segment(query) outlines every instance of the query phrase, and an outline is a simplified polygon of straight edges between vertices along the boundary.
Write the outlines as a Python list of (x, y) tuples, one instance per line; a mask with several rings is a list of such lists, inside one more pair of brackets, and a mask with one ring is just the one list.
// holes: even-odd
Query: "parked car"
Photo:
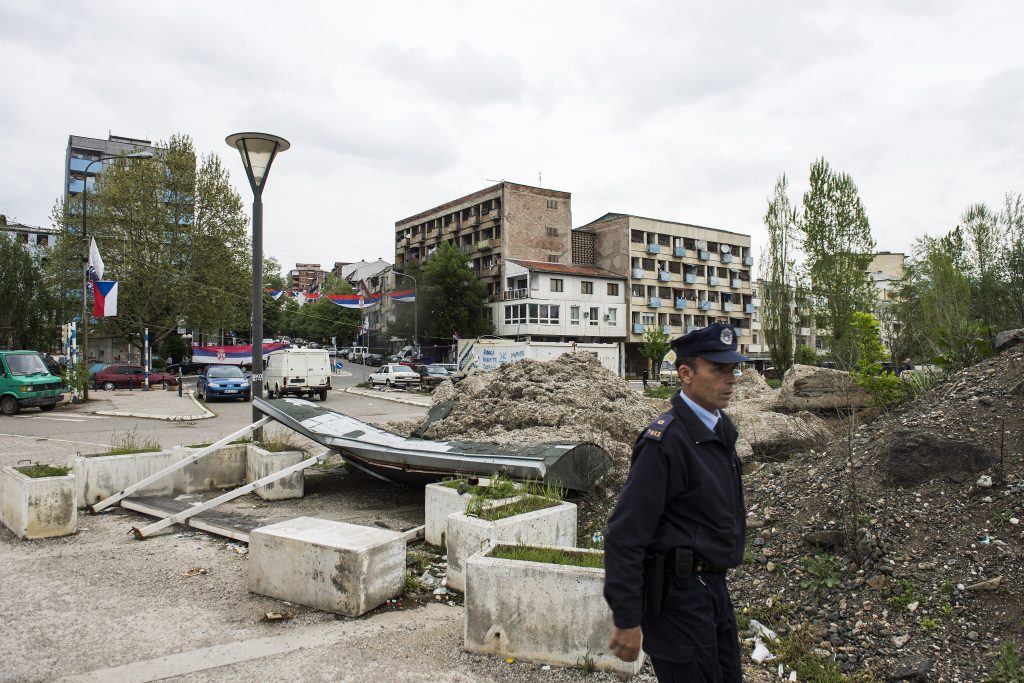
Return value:
[(450, 378), (450, 374), (445, 368), (440, 365), (425, 365), (419, 367), (417, 371), (420, 377), (421, 386), (427, 389), (434, 388), (444, 381)]
[(465, 378), (466, 374), (465, 372), (459, 370), (458, 364), (452, 363), (440, 363), (439, 366), (445, 368), (449, 374), (449, 378), (454, 384)]
[(196, 395), (202, 400), (206, 401), (213, 398), (221, 398), (240, 399), (247, 401), (251, 399), (251, 387), (250, 382), (239, 367), (228, 365), (207, 365), (200, 373), (197, 380)]
[(201, 373), (204, 368), (208, 367), (207, 364), (195, 362), (182, 362), (169, 365), (163, 371), (169, 374), (178, 375), (180, 369), (182, 375), (195, 375)]
[[(138, 388), (145, 385), (145, 371), (143, 367), (132, 365), (111, 365), (96, 373), (93, 377), (93, 384), (96, 389), (113, 390), (117, 388)], [(177, 382), (177, 376), (163, 372), (151, 372), (149, 376), (149, 386), (175, 386)]]
[(418, 386), (420, 383), (420, 375), (407, 366), (396, 364), (384, 364), (373, 373), (369, 375), (368, 382), (371, 388), (380, 385), (387, 387), (399, 387), (408, 388), (412, 386)]
[(88, 371), (90, 378), (94, 376), (98, 372), (110, 366), (111, 365), (107, 363), (98, 362), (90, 365)]
[(384, 364), (384, 355), (377, 353), (365, 353), (363, 359), (363, 363), (368, 366), (379, 366)]
[(62, 399), (60, 378), (51, 374), (38, 352), (27, 350), (0, 350), (0, 413), (13, 416), (23, 408), (38, 407), (43, 411), (52, 411)]

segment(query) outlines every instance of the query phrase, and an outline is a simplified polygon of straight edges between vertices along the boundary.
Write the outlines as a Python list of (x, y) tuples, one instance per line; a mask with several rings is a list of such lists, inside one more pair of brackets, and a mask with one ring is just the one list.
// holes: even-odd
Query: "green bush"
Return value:
[(888, 407), (899, 401), (903, 394), (903, 386), (895, 373), (882, 371), (882, 364), (887, 355), (880, 337), (880, 324), (872, 314), (863, 312), (854, 312), (852, 325), (858, 360), (855, 368), (850, 371), (854, 383), (866, 391), (876, 407)]
[(810, 365), (816, 365), (818, 358), (816, 351), (806, 344), (801, 344), (797, 347), (794, 360), (795, 364)]
[(840, 585), (845, 571), (845, 562), (839, 557), (829, 554), (822, 554), (804, 558), (803, 565), (809, 577), (800, 582), (802, 587), (810, 589), (814, 592), (834, 588)]

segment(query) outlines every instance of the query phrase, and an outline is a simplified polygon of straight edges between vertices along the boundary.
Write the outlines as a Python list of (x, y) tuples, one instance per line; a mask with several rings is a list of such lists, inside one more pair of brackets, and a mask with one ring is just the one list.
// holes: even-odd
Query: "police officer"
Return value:
[(614, 624), (609, 645), (613, 654), (626, 661), (635, 661), (642, 647), (651, 659), (659, 682), (728, 683), (741, 681), (739, 645), (734, 613), (726, 582), (726, 570), (742, 563), (746, 529), (740, 465), (735, 446), (738, 431), (722, 411), (731, 399), (739, 373), (737, 363), (750, 360), (738, 352), (734, 329), (720, 322), (672, 341), (682, 390), (671, 399), (672, 409), (661, 415), (640, 434), (634, 446), (631, 469), (606, 533), (604, 594), (612, 612)]

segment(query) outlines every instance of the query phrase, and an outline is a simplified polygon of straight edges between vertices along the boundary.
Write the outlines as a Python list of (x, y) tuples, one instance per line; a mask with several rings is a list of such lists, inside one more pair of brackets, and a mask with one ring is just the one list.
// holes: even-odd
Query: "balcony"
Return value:
[(695, 284), (697, 277), (695, 273), (686, 273), (684, 276), (684, 282), (688, 284)]
[(697, 250), (697, 256), (699, 260), (706, 261), (710, 259), (710, 255), (709, 251), (705, 250)]
[(742, 260), (743, 265), (748, 266), (748, 267), (753, 265), (753, 257), (751, 256), (745, 256)]
[(719, 278), (716, 276), (708, 276), (708, 282), (709, 286), (718, 286), (720, 282)]
[(648, 306), (653, 308), (657, 308), (661, 306), (661, 299), (658, 297), (650, 297), (648, 301)]
[(473, 244), (463, 244), (458, 246), (459, 251), (464, 254), (468, 254), (472, 253), (473, 249)]
[(530, 298), (530, 290), (527, 288), (521, 288), (519, 289), (509, 289), (502, 292), (501, 297), (501, 301), (506, 301)]
[(686, 248), (679, 246), (673, 248), (673, 255), (676, 257), (686, 257)]
[(642, 279), (644, 276), (644, 272), (642, 268), (632, 268), (632, 279)]
[(710, 302), (706, 300), (700, 300), (698, 306), (701, 311), (706, 311), (710, 310)]
[(666, 335), (671, 335), (672, 333), (672, 329), (670, 325), (663, 325), (661, 329), (662, 329), (662, 332)]
[(750, 314), (754, 313), (755, 308), (754, 304), (750, 303), (744, 305), (744, 311), (745, 313)]
[(644, 334), (644, 325), (641, 323), (632, 323), (632, 332), (635, 334)]
[(671, 277), (671, 273), (667, 271), (658, 271), (658, 280), (662, 282), (669, 282)]
[(469, 226), (473, 226), (478, 225), (480, 221), (479, 216), (471, 216), (462, 224)]
[(733, 260), (733, 255), (730, 253), (722, 253), (721, 256), (721, 261), (724, 263), (731, 263)]
[(674, 308), (679, 309), (683, 309), (687, 308), (688, 304), (687, 299), (683, 298), (679, 298), (675, 300)]
[(798, 332), (799, 336), (809, 336), (810, 334), (810, 328), (808, 327), (800, 327), (799, 329), (798, 327)]
[(733, 304), (730, 302), (722, 302), (722, 310), (725, 311), (732, 311), (733, 309)]
[(656, 244), (646, 244), (646, 253), (651, 254), (660, 254), (660, 245)]
[(737, 289), (741, 287), (741, 280), (738, 278), (734, 278), (730, 280), (730, 286), (735, 289)]
[(750, 335), (750, 329), (744, 328), (738, 326), (734, 326), (734, 332), (737, 337), (745, 337)]
[(477, 250), (484, 251), (488, 251), (492, 249), (493, 245), (493, 239), (486, 239), (478, 242), (476, 245)]

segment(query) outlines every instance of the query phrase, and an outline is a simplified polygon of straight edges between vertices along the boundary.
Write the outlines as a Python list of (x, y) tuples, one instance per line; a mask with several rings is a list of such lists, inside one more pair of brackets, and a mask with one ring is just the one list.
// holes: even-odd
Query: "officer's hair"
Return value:
[(696, 371), (696, 356), (677, 356), (675, 363), (675, 367), (677, 371), (681, 366), (685, 365)]

